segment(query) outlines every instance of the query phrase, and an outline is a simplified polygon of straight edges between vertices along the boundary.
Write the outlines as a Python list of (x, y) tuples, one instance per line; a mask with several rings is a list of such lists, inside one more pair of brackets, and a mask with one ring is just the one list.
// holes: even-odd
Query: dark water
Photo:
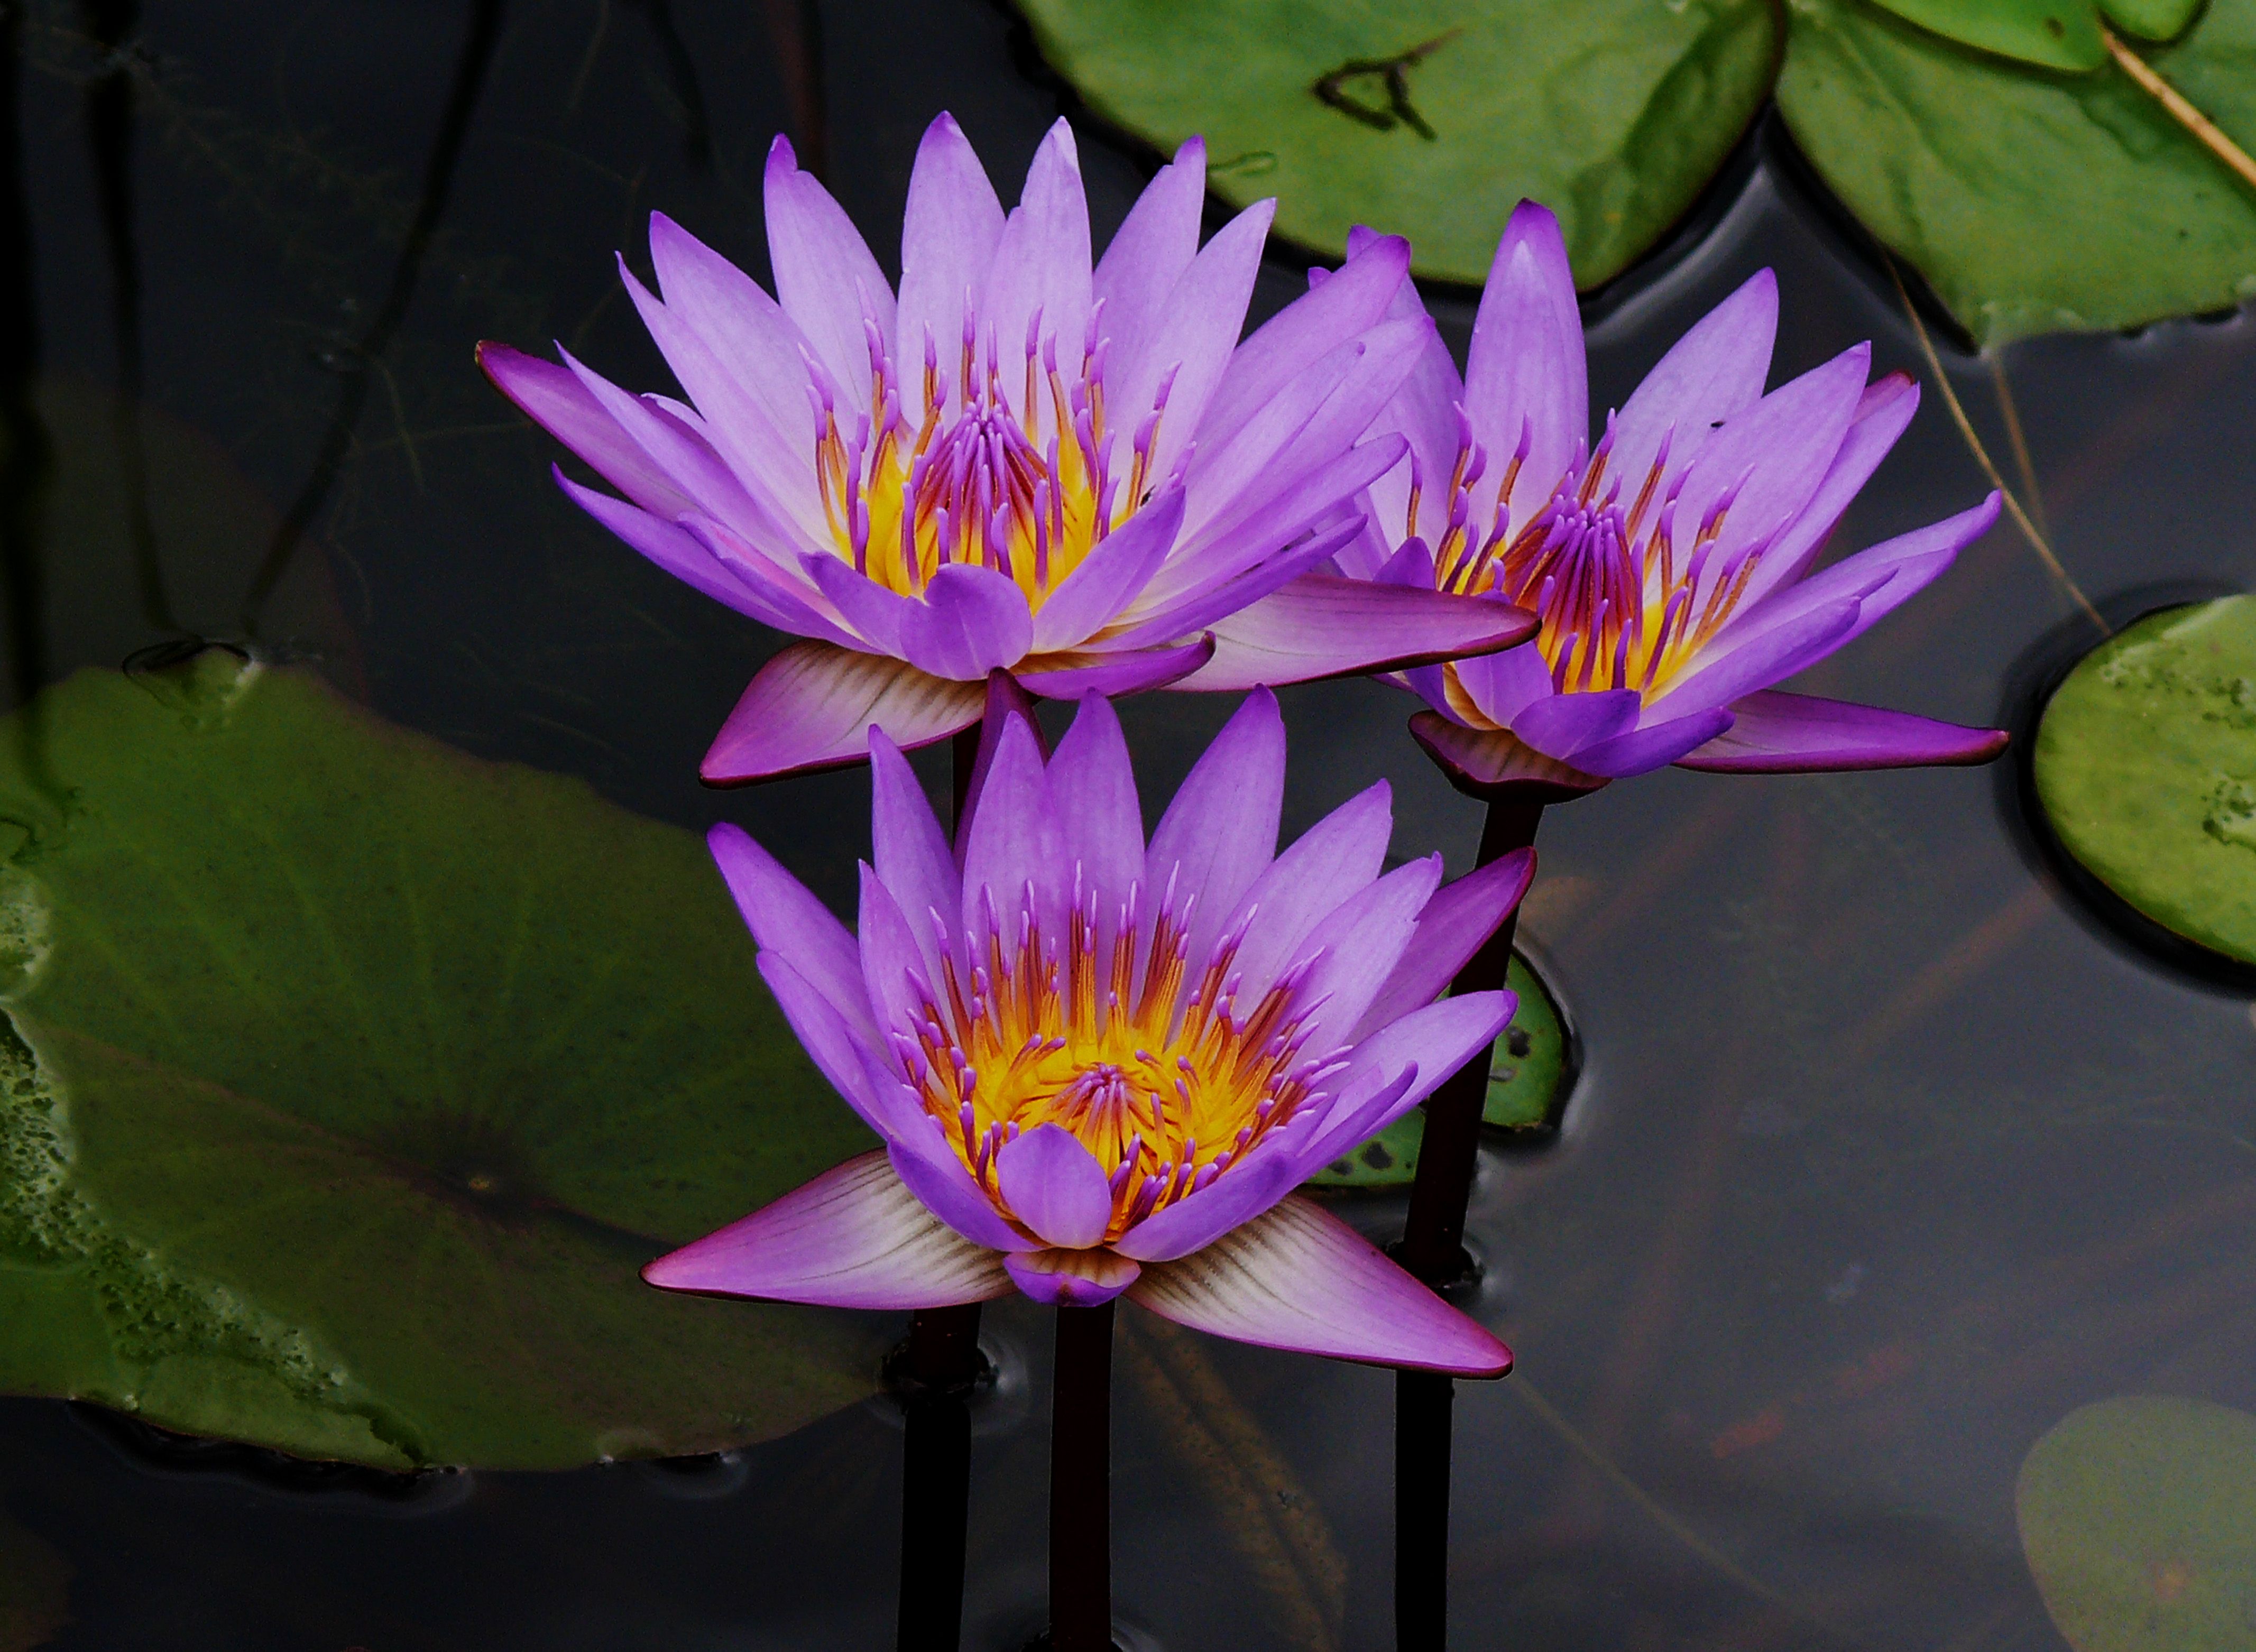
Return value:
[[(1519, 1374), (1459, 1395), (1452, 1612), (1462, 1647), (2010, 1649), (2057, 1645), (2015, 1537), (2013, 1478), (2033, 1440), (2072, 1408), (2117, 1393), (2175, 1392), (2256, 1409), (2256, 1028), (2247, 1000), (2156, 966), (2084, 920), (2026, 847), (2008, 770), (1758, 779), (1660, 773), (1553, 814), (1526, 924), (1582, 1024), (1588, 1065), (1556, 1147), (1484, 1163), (1471, 1226), (1489, 1270), (1475, 1310), (1519, 1350)], [(108, 67), (85, 11), (47, 4), (13, 22), (29, 284), (11, 272), (0, 342), (34, 351), (48, 426), (98, 432), (137, 372), (154, 467), (195, 471), (203, 503), (152, 522), (162, 580), (119, 548), (79, 558), (51, 522), (42, 587), (11, 585), (11, 693), (191, 631), (241, 634), (243, 594), (278, 545), (273, 594), (250, 627), (268, 648), (303, 652), (386, 715), (476, 751), (579, 774), (627, 806), (687, 825), (739, 819), (841, 905), (864, 838), (864, 782), (845, 775), (723, 797), (696, 786), (694, 761), (772, 637), (642, 565), (556, 496), (547, 457), (471, 369), (476, 339), (560, 340), (627, 383), (661, 382), (610, 264), (659, 206), (763, 275), (758, 172), (771, 132), (793, 129), (884, 257), (922, 126), (951, 108), (1000, 179), (1015, 179), (1060, 103), (988, 5), (556, 0), (487, 12), (406, 0), (177, 2), (109, 18), (138, 62), (107, 175), (130, 175), (141, 359), (124, 348), (87, 87)], [(899, 1425), (878, 1402), (716, 1464), (456, 1479), (399, 1500), (357, 1479), (292, 1487), (229, 1466), (161, 1467), (60, 1404), (0, 1402), (0, 1504), (73, 1568), (64, 1648), (828, 1648), (891, 1643)], [(1392, 1383), (1385, 1374), (1199, 1339), (1130, 1311), (1116, 1370), (1116, 1591), (1121, 1612), (1167, 1649), (1388, 1646)], [(2243, 318), (2019, 346), (2005, 358), (2062, 562), (2100, 606), (2158, 582), (2251, 585), (2249, 418), (2256, 333)], [(1755, 267), (1776, 265), (1784, 292), (1778, 376), (1872, 337), (1880, 368), (1921, 369), (1887, 276), (1851, 243), (1766, 136), (1693, 240), (1608, 295), (1592, 335), (1594, 404), (1618, 403), (1674, 334)], [(2018, 716), (2013, 693), (2076, 611), (2023, 541), (2001, 525), (1930, 593), (1803, 685), (1966, 721)], [(976, 1438), (967, 1645), (1015, 1648), (1042, 1616), (1047, 1323), (1008, 1304), (988, 1315), (1005, 1380)], [(1479, 822), (1405, 737), (1407, 699), (1350, 684), (1292, 691), (1288, 834), (1382, 774), (1396, 786), (1399, 851), (1470, 859)], [(1987, 486), (1930, 384), (1921, 417), (1845, 525), (1853, 546), (1963, 508)], [(1165, 796), (1228, 706), (1160, 696), (1125, 709), (1149, 798)], [(1085, 125), (1082, 152), (1101, 241), (1139, 186), (1146, 159)], [(1991, 363), (1953, 357), (1951, 376), (2000, 464), (2011, 465)], [(466, 29), (498, 18), (483, 75), (461, 74)], [(1279, 257), (1257, 302), (1273, 309), (1301, 281)], [(1384, 1201), (1352, 1207), (1374, 1234), (1400, 1220)], [(460, 152), (434, 167), (454, 91)]]

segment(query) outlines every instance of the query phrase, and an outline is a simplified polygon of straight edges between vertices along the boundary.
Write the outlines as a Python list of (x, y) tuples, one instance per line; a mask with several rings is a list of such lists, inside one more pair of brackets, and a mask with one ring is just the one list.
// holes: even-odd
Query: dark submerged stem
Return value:
[[(900, 1652), (956, 1652), (960, 1641), (968, 1529), (970, 1426), (969, 1397), (980, 1373), (979, 1304), (916, 1311), (900, 1370), (906, 1380), (903, 1520), (897, 1642)], [(960, 830), (978, 754), (982, 724), (975, 723), (953, 737), (953, 816)]]
[(1438, 1652), (1446, 1646), (1452, 1420), (1454, 1381), (1444, 1374), (1407, 1370), (1398, 1372), (1396, 1431), (1396, 1557), (1394, 1594), (1397, 1652)]
[(1050, 1592), (1050, 1652), (1110, 1652), (1110, 1388), (1111, 1339), (1116, 1304), (1109, 1301), (1095, 1307), (1058, 1307), (1054, 1384), (1049, 1550)]

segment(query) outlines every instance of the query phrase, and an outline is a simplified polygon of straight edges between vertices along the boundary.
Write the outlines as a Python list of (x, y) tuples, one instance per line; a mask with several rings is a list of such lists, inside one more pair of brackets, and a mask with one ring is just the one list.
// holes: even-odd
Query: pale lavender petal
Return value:
[(495, 387), (532, 419), (558, 439), (638, 506), (668, 522), (690, 503), (677, 482), (623, 430), (568, 369), (531, 356), (505, 345), (488, 341), (478, 344), (476, 360)]
[(989, 671), (1012, 666), (1030, 650), (1033, 621), (1024, 593), (1009, 578), (990, 568), (958, 563), (941, 566), (927, 584), (920, 601), (910, 601), (902, 613), (900, 633), (902, 651), (913, 664), (934, 676), (983, 685)]
[[(1382, 780), (1339, 806), (1279, 854), (1237, 903), (1222, 929), (1224, 935), (1244, 932), (1231, 967), (1242, 979), (1239, 1002), (1255, 1004), (1320, 921), (1379, 877), (1392, 834), (1391, 787)], [(1205, 960), (1192, 959), (1193, 976)]]
[(1635, 498), (1666, 437), (1671, 471), (1680, 470), (1698, 453), (1715, 426), (1760, 398), (1771, 362), (1779, 304), (1775, 276), (1767, 267), (1752, 277), (1685, 334), (1650, 371), (1620, 411), (1610, 474), (1625, 481), (1625, 498)]
[(1042, 654), (1071, 650), (1110, 621), (1140, 594), (1173, 549), (1183, 517), (1184, 494), (1180, 482), (1169, 484), (1091, 551), (1077, 567), (1049, 592), (1033, 620), (1032, 649)]
[(1735, 720), (1729, 731), (1677, 761), (1680, 767), (1725, 773), (1787, 773), (1984, 763), (2003, 752), (2009, 736), (2002, 730), (1971, 728), (1892, 710), (1774, 691), (1763, 691), (1734, 703)]
[(1959, 551), (1985, 533), (1995, 524), (2002, 501), (1995, 491), (1981, 504), (1942, 522), (1870, 549), (1893, 553), (1893, 570), (1886, 584), (1860, 598), (1858, 618), (1844, 642), (1851, 642), (1945, 572), (1953, 564)]
[[(1145, 853), (1143, 819), (1129, 751), (1116, 714), (1106, 698), (1094, 692), (1083, 696), (1075, 720), (1048, 765), (1051, 793), (1060, 823), (1063, 854), (1082, 876), (1082, 887), (1109, 895), (1124, 891), (1143, 876)], [(1109, 901), (1100, 898), (1098, 909), (1103, 941), (1110, 943)]]
[(998, 1151), (996, 1173), (1002, 1197), (1019, 1220), (1048, 1245), (1068, 1248), (1084, 1248), (1100, 1241), (1113, 1214), (1113, 1200), (1105, 1173), (1096, 1160), (1071, 1132), (1054, 1123), (1044, 1123), (1004, 1143)]
[(1318, 1052), (1343, 1044), (1403, 956), (1414, 931), (1417, 917), (1440, 883), (1442, 866), (1437, 853), (1398, 868), (1342, 904), (1315, 926), (1301, 946), (1298, 958), (1311, 964), (1294, 998), (1307, 1009), (1302, 1024), (1310, 1030), (1308, 1047)]
[(962, 902), (961, 920), (975, 958), (983, 956), (991, 910), (1006, 947), (1015, 946), (1028, 883), (1034, 885), (1034, 915), (1045, 935), (1061, 939), (1062, 899), (1071, 869), (1061, 864), (1065, 847), (1041, 751), (1028, 718), (1005, 718), (976, 801), (968, 808), (968, 826), (958, 828), (962, 856)]
[(1319, 285), (1289, 305), (1237, 348), (1200, 422), (1197, 436), (1202, 448), (1226, 444), (1264, 407), (1317, 361), (1384, 320), (1408, 275), (1410, 244), (1398, 236), (1378, 238)]
[(857, 636), (867, 651), (897, 656), (905, 652), (901, 641), (904, 628), (919, 600), (887, 589), (834, 554), (816, 553), (801, 559), (802, 573)]
[(1622, 778), (1646, 772), (1675, 761), (1722, 734), (1731, 726), (1731, 714), (1728, 707), (1717, 706), (1643, 727), (1577, 751), (1573, 761), (1577, 768), (1605, 778)]
[(1920, 390), (1907, 375), (1892, 372), (1867, 388), (1827, 474), (1792, 524), (1763, 552), (1739, 600), (1741, 612), (1759, 606), (1766, 594), (1799, 579), (1820, 552), (1845, 510), (1910, 423), (1920, 402)]
[(1534, 875), (1535, 860), (1533, 849), (1519, 849), (1442, 887), (1418, 916), (1411, 942), (1349, 1038), (1357, 1044), (1406, 1015), (1435, 1001), (1459, 971), (1519, 904)]
[(1072, 652), (1031, 657), (1013, 672), (1026, 691), (1046, 699), (1078, 700), (1090, 692), (1117, 698), (1169, 685), (1200, 669), (1212, 657), (1216, 643), (1211, 632), (1175, 646), (1150, 646), (1116, 652)]
[(1035, 700), (1008, 672), (991, 672), (986, 684), (973, 770), (958, 808), (954, 854), (960, 871), (970, 843), (969, 824), (978, 812), (979, 805), (1005, 735), (1013, 735), (1012, 725), (1032, 738), (1038, 754), (1046, 761), (1048, 752), (1047, 740), (1035, 715)]
[(1005, 227), (1005, 214), (990, 179), (952, 116), (943, 112), (929, 124), (920, 144), (911, 176), (902, 237), (902, 268), (894, 351), (896, 368), (911, 384), (921, 372), (926, 336), (929, 334), (941, 362), (955, 362), (966, 313), (984, 286)]
[(1026, 1296), (1047, 1306), (1094, 1306), (1117, 1297), (1134, 1282), (1141, 1271), (1137, 1262), (1102, 1248), (1054, 1249), (1009, 1255), (1003, 1262), (1010, 1277)]
[(1062, 117), (1054, 123), (1035, 151), (1018, 206), (1009, 214), (980, 300), (980, 341), (983, 352), (992, 348), (1006, 395), (1023, 396), (1025, 353), (1030, 324), (1039, 313), (1041, 334), (1056, 338), (1061, 369), (1069, 374), (1079, 366), (1091, 301), (1091, 248), (1088, 212), (1072, 130)]
[(894, 1173), (882, 1150), (856, 1157), (756, 1213), (646, 1265), (641, 1275), (649, 1284), (669, 1290), (860, 1309), (917, 1309), (981, 1302), (1007, 1293), (1012, 1283), (996, 1251), (971, 1244), (939, 1221)]
[(564, 364), (615, 423), (669, 476), (686, 500), (674, 515), (694, 511), (744, 524), (767, 524), (772, 515), (747, 491), (726, 461), (701, 436), (680, 419), (631, 394), (592, 371), (568, 352), (561, 352)]
[(948, 681), (930, 676), (899, 660), (859, 653), (821, 643), (803, 642), (790, 645), (769, 659), (754, 677), (706, 755), (699, 772), (708, 784), (733, 784), (859, 763), (867, 756), (870, 729), (879, 725), (905, 749), (943, 739), (978, 720), (984, 685)]
[(1384, 1128), (1425, 1099), (1505, 1030), (1517, 1006), (1516, 994), (1501, 990), (1471, 993), (1442, 1000), (1398, 1019), (1356, 1047), (1353, 1067), (1337, 1081), (1340, 1100), (1325, 1110), (1317, 1128), (1299, 1150), (1298, 1172), (1303, 1177)]
[(1751, 636), (1717, 655), (1653, 703), (1645, 720), (1646, 724), (1729, 703), (1781, 680), (1837, 650), (1858, 616), (1858, 598), (1853, 596), (1807, 609)]
[(1578, 750), (1636, 728), (1644, 704), (1637, 690), (1623, 689), (1592, 692), (1564, 693), (1531, 701), (1516, 714), (1509, 727), (1515, 736), (1537, 750), (1562, 760), (1571, 760)]
[[(1369, 496), (1378, 520), (1391, 541), (1420, 535), (1438, 538), (1446, 528), (1450, 503), (1438, 480), (1449, 476), (1457, 455), (1461, 421), (1456, 409), (1465, 402), (1465, 386), (1447, 346), (1435, 330), (1410, 371), (1371, 425), (1371, 434), (1397, 430), (1407, 439), (1419, 476), (1424, 481), (1415, 524), (1407, 519), (1413, 466), (1399, 465), (1373, 484)], [(1414, 282), (1402, 282), (1388, 313), (1391, 320), (1414, 320), (1425, 313)]]
[(1285, 763), (1285, 732), (1274, 696), (1264, 688), (1250, 694), (1187, 776), (1153, 833), (1146, 855), (1146, 881), (1142, 897), (1146, 924), (1171, 884), (1182, 896), (1195, 891), (1198, 897), (1188, 956), (1198, 960), (1208, 956), (1223, 919), (1273, 859), (1280, 816)]
[(1473, 1377), (1499, 1377), (1510, 1369), (1512, 1357), (1502, 1343), (1401, 1269), (1352, 1229), (1301, 1198), (1293, 1197), (1190, 1256), (1147, 1267), (1130, 1292), (1131, 1298), (1169, 1320), (1234, 1340), (1357, 1361)]
[(1498, 728), (1509, 728), (1517, 716), (1534, 701), (1553, 697), (1555, 692), (1549, 666), (1535, 647), (1520, 647), (1459, 661), (1454, 669), (1457, 685), (1482, 718)]
[(1523, 610), (1487, 599), (1448, 595), (1430, 588), (1378, 584), (1309, 573), (1212, 626), (1218, 644), (1214, 659), (1181, 685), (1196, 690), (1237, 689), (1378, 671), (1494, 651), (1523, 641), (1535, 630), (1535, 618)]
[[(1165, 315), (1170, 292), (1197, 254), (1205, 192), (1205, 145), (1195, 136), (1182, 144), (1145, 188), (1097, 263), (1092, 282), (1093, 299), (1103, 304), (1103, 331), (1111, 340), (1111, 361), (1123, 374), (1133, 373), (1146, 341)], [(1235, 323), (1228, 342), (1236, 341)]]
[(999, 1213), (990, 1197), (941, 1140), (940, 1128), (927, 1124), (920, 1136), (892, 1144), (888, 1156), (895, 1172), (921, 1202), (953, 1230), (970, 1242), (998, 1252), (1013, 1253), (1042, 1248), (1040, 1242), (1019, 1231)]
[(1294, 1182), (1303, 1182), (1320, 1169), (1377, 1134), (1384, 1126), (1372, 1121), (1394, 1119), (1416, 1103), (1409, 1093), (1422, 1074), (1414, 1061), (1391, 1072), (1371, 1066), (1357, 1071), (1351, 1082), (1345, 1082), (1336, 1100), (1324, 1107), (1322, 1118), (1311, 1118), (1294, 1149)]
[[(860, 896), (857, 926), (858, 939), (853, 984), (871, 1007), (875, 1021), (865, 1039), (869, 1044), (882, 1045), (878, 1029), (905, 1030), (918, 1027), (924, 1019), (927, 992), (911, 982), (913, 970), (928, 985), (938, 978), (931, 962), (938, 957), (875, 869), (865, 861), (859, 866)], [(889, 1078), (896, 1075), (896, 1069), (890, 1062), (885, 1068)]]
[(815, 179), (799, 169), (789, 142), (779, 135), (770, 148), (765, 172), (764, 198), (770, 257), (781, 306), (805, 334), (847, 405), (867, 412), (872, 376), (864, 321), (875, 321), (882, 341), (895, 338), (896, 307), (893, 292), (850, 218)]
[(1154, 403), (1160, 381), (1174, 376), (1150, 460), (1154, 474), (1167, 476), (1195, 437), (1202, 445), (1219, 439), (1202, 418), (1231, 363), (1275, 205), (1265, 200), (1246, 208), (1214, 236), (1172, 285), (1134, 357), (1123, 362), (1118, 411), (1108, 398), (1107, 414), (1115, 429), (1130, 432)]
[(758, 947), (776, 951), (842, 1014), (850, 1027), (866, 1038), (875, 1039), (877, 1029), (864, 992), (860, 951), (855, 938), (827, 907), (740, 827), (723, 822), (708, 831), (708, 847)]
[[(778, 952), (763, 949), (755, 959), (759, 972), (804, 1050), (823, 1076), (871, 1128), (889, 1140), (903, 1126), (904, 1119), (892, 1095), (872, 1092), (861, 1055), (865, 1044), (837, 1007)], [(855, 996), (867, 1022), (867, 1000), (857, 981)]]
[(1512, 517), (1523, 521), (1552, 492), (1589, 429), (1587, 377), (1583, 334), (1574, 282), (1558, 221), (1549, 211), (1525, 200), (1513, 211), (1486, 280), (1470, 346), (1465, 388), (1466, 407), (1477, 438), (1489, 448), (1491, 474), (1498, 475), (1526, 430), (1532, 442), (1513, 490)]
[(1259, 1215), (1287, 1195), (1304, 1177), (1290, 1134), (1284, 1139), (1273, 1135), (1202, 1189), (1133, 1225), (1110, 1248), (1148, 1264), (1168, 1262), (1209, 1245), (1222, 1234)]
[(723, 524), (707, 516), (686, 514), (677, 524), (701, 545), (711, 559), (737, 579), (762, 610), (763, 622), (797, 635), (870, 651), (866, 639), (841, 616), (820, 591), (805, 580), (803, 564), (795, 580)]
[(763, 622), (777, 625), (780, 610), (717, 559), (694, 536), (629, 503), (576, 483), (557, 467), (553, 473), (560, 489), (592, 517), (650, 561), (699, 592)]
[(916, 938), (919, 957), (927, 982), (937, 984), (941, 979), (941, 946), (932, 931), (933, 912), (952, 926), (960, 910), (960, 877), (951, 847), (921, 784), (899, 750), (880, 728), (871, 729), (869, 742), (872, 776), (872, 859), (877, 875), (891, 892)]

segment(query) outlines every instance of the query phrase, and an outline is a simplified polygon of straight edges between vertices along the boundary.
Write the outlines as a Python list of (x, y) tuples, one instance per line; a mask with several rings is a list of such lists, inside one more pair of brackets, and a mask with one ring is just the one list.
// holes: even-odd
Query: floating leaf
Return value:
[[(1508, 983), (1519, 1000), (1512, 1021), (1492, 1047), (1488, 1091), (1482, 1122), (1524, 1138), (1554, 1126), (1562, 1079), (1568, 1076), (1569, 1043), (1564, 1023), (1547, 985), (1517, 953), (1510, 962)], [(1310, 1186), (1343, 1189), (1368, 1189), (1406, 1185), (1414, 1179), (1424, 1122), (1423, 1110), (1416, 1108), (1309, 1179)]]
[(1594, 286), (1627, 266), (1684, 214), (1763, 105), (1780, 47), (1775, 10), (1762, 0), (1581, 0), (1569, 6), (1521, 0), (1411, 0), (1386, 6), (1360, 0), (1020, 0), (1045, 55), (1103, 116), (1164, 150), (1203, 133), (1215, 189), (1237, 204), (1276, 195), (1278, 232), (1333, 257), (1358, 222), (1409, 235), (1421, 273), (1470, 283), (1483, 280), (1508, 214), (1520, 197), (1537, 198), (1560, 214), (1579, 285)]
[(0, 1513), (0, 1652), (29, 1652), (46, 1644), (71, 1620), (67, 1598), (72, 1569), (60, 1552)]
[[(2042, 331), (2116, 328), (2229, 306), (2256, 295), (2256, 194), (2116, 66), (2069, 75), (1963, 47), (1860, 0), (1791, 0), (1789, 48), (1776, 95), (1801, 148), (1844, 203), (1881, 241), (1915, 266), (1970, 334), (1985, 346)], [(2147, 54), (2153, 67), (2244, 148), (2256, 144), (2256, 0), (2215, 0), (2181, 43)], [(2150, 0), (2122, 11), (2154, 28), (2178, 19), (2184, 0)], [(1970, 14), (1959, 5), (1920, 0), (1917, 14)], [(1984, 12), (2035, 9), (1996, 4)]]
[(2256, 1645), (2256, 1417), (2207, 1401), (2143, 1395), (2107, 1400), (2076, 1409), (2039, 1439), (2023, 1465), (2017, 1487), (2017, 1516), (2025, 1555), (2054, 1622), (2076, 1652), (2222, 1652)]
[(2102, 35), (2102, 15), (2121, 31), (2147, 40), (2167, 40), (2182, 32), (2201, 4), (2198, 0), (1872, 0), (1888, 11), (1935, 33), (1970, 46), (2041, 66), (2074, 72), (2090, 72), (2110, 60)]
[(215, 650), (167, 674), (80, 673), (0, 728), (0, 815), (13, 839), (0, 897), (9, 1019), (0, 1039), (0, 1391), (94, 1397), (167, 1427), (382, 1466), (558, 1466), (604, 1456), (706, 1452), (789, 1430), (856, 1396), (875, 1361), (854, 1321), (808, 1310), (678, 1299), (642, 1286), (639, 1263), (767, 1200), (865, 1145), (860, 1128), (809, 1066), (758, 981), (751, 945), (694, 835), (619, 811), (579, 782), (477, 760), (377, 721), (305, 675), (250, 667)]
[(2078, 663), (2054, 694), (2039, 726), (2033, 761), (2037, 791), (2048, 821), (2069, 853), (2123, 899), (2162, 926), (2233, 959), (2256, 963), (2256, 597), (2232, 597), (2150, 616), (2112, 637)]

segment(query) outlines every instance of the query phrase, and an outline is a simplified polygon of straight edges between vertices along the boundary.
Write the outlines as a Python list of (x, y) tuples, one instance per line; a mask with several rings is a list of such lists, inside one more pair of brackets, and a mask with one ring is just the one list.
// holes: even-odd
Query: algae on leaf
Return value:
[(1778, 16), (1768, 0), (1582, 0), (1572, 5), (1487, 0), (1020, 0), (1045, 56), (1104, 118), (1166, 151), (1197, 133), (1208, 142), (1212, 187), (1237, 205), (1276, 195), (1278, 233), (1334, 257), (1357, 223), (1409, 236), (1420, 274), (1470, 283), (1483, 280), (1506, 219), (1519, 198), (1536, 198), (1560, 215), (1578, 285), (1592, 287), (1626, 267), (1683, 215), (1753, 119), (1768, 92), (1780, 47)]
[[(1789, 47), (1776, 95), (1788, 127), (1817, 172), (1881, 243), (1915, 266), (1975, 341), (1987, 347), (2043, 331), (2111, 329), (2227, 307), (2256, 296), (2256, 193), (2111, 60), (2078, 74), (2027, 64), (1952, 41), (1862, 0), (1790, 0)], [(2150, 65), (2243, 148), (2256, 147), (2256, 0), (2211, 0), (2191, 30), (2172, 45), (2142, 50)], [(2180, 0), (2115, 1), (2107, 13), (2134, 32), (2184, 20)], [(1956, 11), (1927, 3), (1906, 13)]]
[(861, 1127), (807, 1064), (758, 979), (751, 942), (695, 836), (620, 811), (579, 782), (476, 759), (383, 723), (307, 677), (209, 651), (171, 674), (80, 673), (0, 728), (0, 814), (14, 847), (0, 890), (0, 1391), (96, 1398), (166, 1427), (382, 1466), (553, 1466), (615, 1456), (705, 1452), (784, 1432), (865, 1392), (874, 1354), (861, 1323), (820, 1311), (672, 1298), (640, 1284), (640, 1263), (765, 1202), (867, 1145)]
[(2037, 792), (2047, 819), (2068, 852), (2122, 899), (2165, 928), (2232, 959), (2256, 964), (2256, 598), (2238, 596), (2154, 615), (2119, 633), (2080, 661), (2052, 696), (2039, 728), (2033, 760)]

